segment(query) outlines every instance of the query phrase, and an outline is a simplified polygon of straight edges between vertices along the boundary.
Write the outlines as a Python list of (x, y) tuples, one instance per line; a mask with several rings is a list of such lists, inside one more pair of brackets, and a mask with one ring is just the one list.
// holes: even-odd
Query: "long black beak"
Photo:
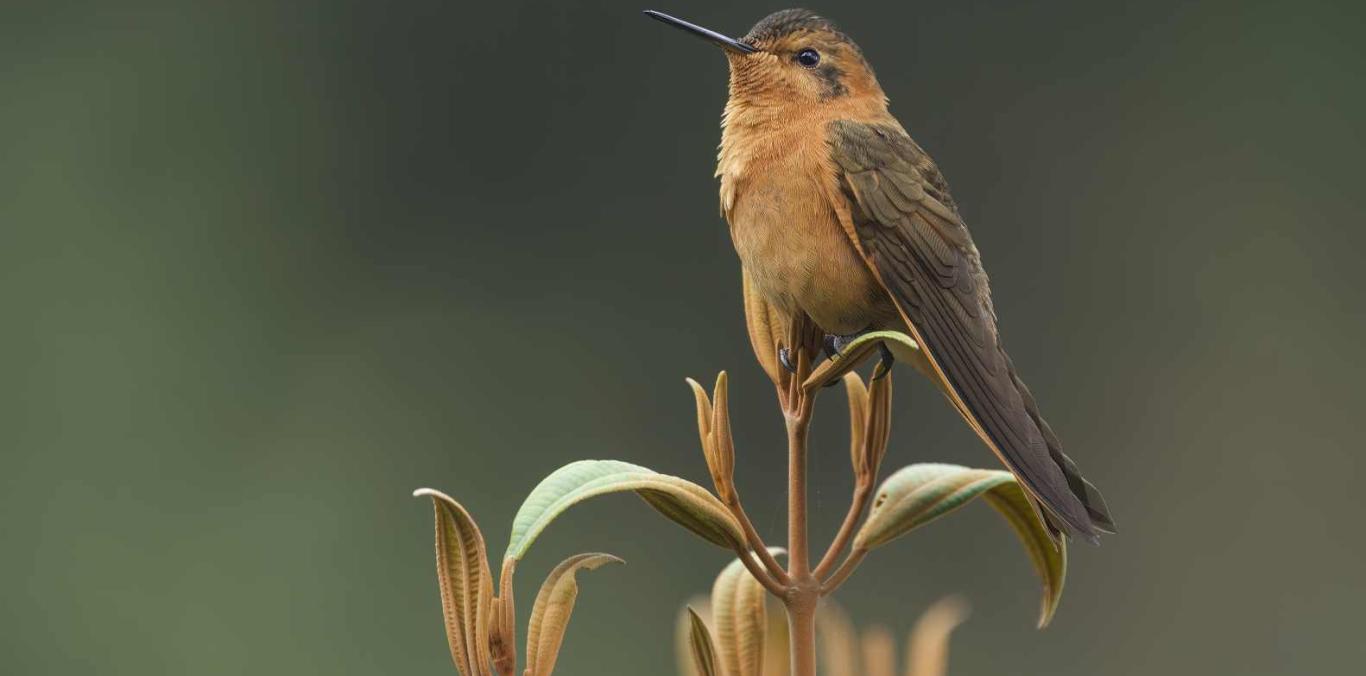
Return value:
[(756, 48), (732, 38), (711, 30), (654, 10), (645, 10), (644, 14), (671, 26), (689, 32), (730, 51), (745, 54), (750, 54), (758, 51)]

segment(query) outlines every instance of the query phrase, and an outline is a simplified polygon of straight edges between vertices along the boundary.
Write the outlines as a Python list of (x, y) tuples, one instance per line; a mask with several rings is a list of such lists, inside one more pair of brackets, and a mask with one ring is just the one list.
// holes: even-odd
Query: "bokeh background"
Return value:
[[(737, 269), (711, 177), (726, 75), (720, 55), (639, 15), (639, 2), (93, 2), (5, 3), (0, 20), (0, 668), (10, 674), (451, 673), (431, 560), (431, 506), (408, 497), (416, 486), (437, 486), (464, 501), (500, 553), (521, 496), (554, 467), (580, 457), (616, 457), (704, 481), (685, 378), (731, 371), (741, 484), (760, 530), (782, 541), (782, 425), (742, 329)], [(943, 167), (993, 276), (997, 307), (1011, 353), (1073, 455), (1107, 495), (1123, 531), (1098, 548), (1076, 547), (1063, 607), (1050, 630), (1033, 630), (1038, 585), (1006, 525), (976, 505), (874, 555), (841, 596), (856, 618), (905, 631), (923, 606), (947, 591), (966, 595), (976, 612), (953, 640), (952, 674), (1337, 674), (1360, 668), (1366, 498), (1362, 498), (1363, 311), (1363, 20), (1353, 3), (868, 2), (820, 6), (863, 45), (904, 123)], [(630, 564), (587, 574), (561, 663), (561, 674), (671, 674), (674, 611), (728, 560), (624, 495), (575, 509), (550, 529), (521, 567), (517, 591), (527, 608), (543, 573), (567, 554), (612, 551)], [(927, 384), (901, 376), (891, 466), (934, 459), (992, 467), (994, 460)], [(844, 509), (849, 482), (840, 394), (817, 421), (813, 493), (818, 539), (829, 537)], [(738, 35), (777, 4), (692, 1), (661, 8)]]

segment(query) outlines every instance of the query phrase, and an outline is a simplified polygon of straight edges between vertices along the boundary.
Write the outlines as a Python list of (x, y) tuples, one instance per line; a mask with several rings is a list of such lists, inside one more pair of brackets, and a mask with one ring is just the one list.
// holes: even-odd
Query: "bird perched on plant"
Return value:
[(1093, 540), (1115, 529), (1102, 495), (1081, 474), (1043, 418), (1000, 343), (986, 272), (941, 172), (888, 110), (887, 98), (858, 46), (826, 20), (807, 10), (793, 9), (772, 13), (739, 40), (651, 10), (647, 15), (721, 46), (729, 62), (730, 79), (717, 171), (722, 206), (749, 287), (790, 321), (804, 315), (828, 334), (826, 348), (834, 352), (869, 330), (895, 330), (911, 335), (921, 349), (883, 348), (884, 360), (904, 359), (937, 384), (971, 427), (1027, 489), (1051, 531)]

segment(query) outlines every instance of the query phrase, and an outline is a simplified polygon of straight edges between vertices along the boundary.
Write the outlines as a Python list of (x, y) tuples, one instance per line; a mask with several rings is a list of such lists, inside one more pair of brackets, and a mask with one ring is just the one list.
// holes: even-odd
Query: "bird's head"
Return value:
[(762, 19), (742, 38), (734, 38), (652, 10), (645, 14), (665, 23), (703, 38), (724, 49), (729, 62), (731, 105), (764, 109), (809, 108), (813, 106), (847, 107), (858, 102), (885, 106), (885, 97), (870, 66), (855, 43), (827, 20), (808, 10), (789, 9), (776, 12)]

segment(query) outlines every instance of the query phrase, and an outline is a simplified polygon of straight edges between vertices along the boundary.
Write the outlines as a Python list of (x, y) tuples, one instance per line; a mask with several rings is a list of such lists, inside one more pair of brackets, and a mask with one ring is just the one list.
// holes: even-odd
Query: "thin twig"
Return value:
[(823, 582), (821, 589), (821, 595), (828, 595), (834, 592), (853, 573), (867, 553), (867, 549), (854, 549), (835, 572)]
[(785, 605), (789, 617), (790, 645), (790, 665), (792, 676), (816, 676), (815, 630), (815, 614), (821, 591), (820, 581), (812, 575), (809, 556), (807, 447), (815, 394), (800, 385), (810, 374), (810, 353), (806, 348), (798, 352), (798, 368), (792, 383), (791, 409), (786, 420), (789, 445), (789, 569), (790, 583)]
[(823, 579), (836, 564), (845, 547), (853, 535), (858, 522), (868, 501), (872, 494), (872, 484), (861, 481), (856, 485), (849, 510), (839, 530), (813, 574), (818, 579)]
[(765, 568), (776, 581), (783, 585), (787, 585), (791, 582), (788, 574), (773, 556), (753, 525), (742, 505), (737, 491), (727, 505), (732, 514), (740, 524), (744, 535), (750, 546), (757, 555)]
[[(789, 454), (789, 574), (795, 581), (810, 576), (810, 565), (808, 537), (807, 486), (807, 442), (811, 413), (811, 398), (800, 393), (795, 415), (788, 420)], [(804, 366), (807, 357), (803, 354), (800, 359)]]
[(778, 582), (764, 570), (749, 552), (742, 549), (736, 549), (740, 560), (752, 576), (762, 584), (770, 593), (779, 598), (784, 598), (788, 589)]

